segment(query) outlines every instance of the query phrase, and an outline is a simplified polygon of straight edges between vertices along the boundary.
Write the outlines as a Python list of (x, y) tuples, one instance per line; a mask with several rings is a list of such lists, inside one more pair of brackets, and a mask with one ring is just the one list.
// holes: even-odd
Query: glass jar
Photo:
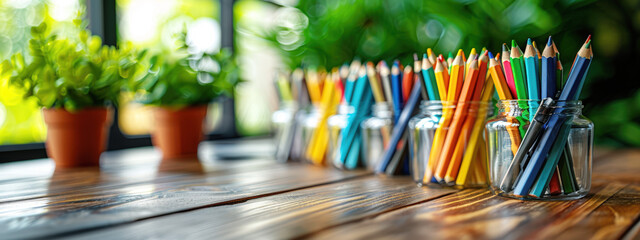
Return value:
[(362, 137), (362, 143), (363, 163), (367, 168), (372, 171), (376, 168), (380, 159), (382, 158), (390, 140), (393, 127), (393, 113), (388, 103), (377, 103), (372, 106), (372, 117), (367, 118), (361, 123)]
[(296, 150), (296, 157), (301, 160), (312, 162), (308, 159), (306, 157), (307, 148), (311, 142), (311, 139), (320, 122), (321, 115), (318, 107), (311, 105), (303, 112), (297, 116), (299, 124), (301, 129), (299, 139), (301, 140), (299, 146)]
[(273, 112), (271, 120), (272, 126), (275, 136), (274, 136), (276, 148), (275, 154), (276, 160), (281, 162), (285, 162), (291, 160), (290, 155), (293, 142), (295, 127), (295, 117), (297, 110), (297, 104), (294, 102), (282, 102), (279, 109)]
[(409, 120), (409, 137), (411, 165), (411, 174), (414, 181), (420, 185), (471, 187), (486, 186), (486, 168), (485, 145), (482, 135), (484, 125), (488, 116), (493, 112), (489, 107), (489, 102), (474, 101), (454, 103), (435, 101), (422, 101), (421, 106), (421, 113)]
[[(505, 100), (498, 103), (499, 114), (486, 123), (485, 137), (488, 143), (487, 148), (489, 161), (488, 172), (491, 191), (495, 194), (501, 196), (526, 200), (566, 200), (584, 197), (590, 191), (593, 143), (593, 123), (581, 114), (583, 106), (580, 101), (554, 101), (546, 99), (550, 104), (540, 104), (540, 100)], [(522, 115), (526, 113), (525, 108), (542, 105), (535, 115), (534, 122), (527, 121), (532, 117)]]
[(328, 118), (327, 123), (329, 131), (329, 141), (327, 153), (327, 160), (332, 162), (335, 166), (339, 168), (345, 167), (339, 157), (338, 153), (341, 146), (341, 136), (342, 132), (347, 125), (349, 116), (354, 113), (355, 109), (354, 107), (346, 104), (338, 105), (338, 110), (337, 114), (333, 115)]

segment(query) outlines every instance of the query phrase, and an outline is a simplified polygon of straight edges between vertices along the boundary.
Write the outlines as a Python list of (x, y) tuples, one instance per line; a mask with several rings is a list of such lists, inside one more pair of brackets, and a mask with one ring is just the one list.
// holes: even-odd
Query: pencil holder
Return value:
[(310, 106), (303, 110), (296, 116), (296, 120), (300, 127), (299, 146), (296, 147), (295, 151), (295, 155), (298, 160), (303, 160), (307, 161), (306, 155), (307, 149), (311, 141), (312, 136), (314, 132), (317, 128), (320, 122), (321, 115), (318, 107), (314, 106)]
[(338, 107), (338, 114), (332, 116), (328, 118), (327, 123), (329, 130), (329, 142), (327, 154), (327, 161), (331, 161), (335, 167), (340, 168), (344, 167), (342, 162), (339, 157), (338, 153), (341, 146), (341, 136), (342, 132), (347, 125), (348, 121), (349, 115), (354, 113), (355, 109), (353, 106), (343, 104)]
[(495, 195), (526, 200), (564, 200), (575, 199), (583, 197), (589, 192), (591, 184), (591, 169), (593, 142), (593, 123), (581, 115), (582, 103), (578, 101), (557, 101), (552, 105), (542, 107), (538, 110), (531, 107), (541, 105), (539, 100), (505, 100), (498, 103), (498, 115), (486, 123), (485, 137), (487, 141), (489, 185), (491, 190)]
[(292, 102), (282, 102), (280, 108), (274, 112), (273, 112), (271, 120), (273, 130), (275, 135), (274, 140), (275, 138), (276, 151), (275, 156), (277, 161), (284, 162), (289, 161), (293, 142), (295, 125), (295, 116), (298, 109), (296, 103), (291, 101)]
[(420, 185), (441, 186), (471, 187), (486, 186), (486, 168), (485, 145), (481, 135), (487, 118), (493, 111), (489, 107), (489, 103), (477, 101), (451, 103), (438, 101), (422, 101), (421, 106), (421, 112), (409, 121), (409, 138), (411, 170), (413, 180)]
[(363, 146), (362, 150), (364, 159), (363, 164), (370, 170), (374, 170), (388, 145), (393, 127), (393, 114), (389, 105), (385, 103), (377, 103), (372, 106), (372, 117), (366, 119), (361, 124)]

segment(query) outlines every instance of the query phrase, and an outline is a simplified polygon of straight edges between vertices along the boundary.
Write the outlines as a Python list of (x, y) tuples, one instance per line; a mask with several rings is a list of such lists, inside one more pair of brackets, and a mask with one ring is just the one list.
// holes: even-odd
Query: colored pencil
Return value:
[(424, 54), (422, 61), (421, 67), (425, 85), (426, 85), (427, 91), (429, 98), (429, 100), (439, 100), (441, 99), (440, 95), (438, 91), (437, 84), (434, 71), (433, 66), (427, 56), (427, 54)]
[(393, 104), (394, 122), (398, 121), (403, 104), (402, 87), (401, 77), (402, 77), (399, 66), (400, 64), (397, 59), (392, 66), (391, 71), (391, 84), (393, 100)]
[(429, 49), (428, 47), (427, 52), (428, 58), (431, 64), (431, 65), (435, 65), (437, 60), (437, 58), (435, 54), (430, 47)]
[(390, 70), (388, 66), (384, 60), (379, 62), (378, 66), (380, 78), (381, 83), (382, 81), (382, 86), (386, 102), (390, 108), (393, 106), (393, 99), (391, 86), (390, 79)]
[(544, 49), (542, 54), (541, 73), (541, 91), (540, 98), (554, 97), (556, 92), (557, 76), (556, 69), (557, 71), (557, 62), (556, 55), (553, 49), (551, 36), (549, 36), (547, 43)]
[(402, 84), (403, 108), (404, 106), (408, 100), (415, 81), (414, 80), (414, 76), (413, 68), (409, 65), (404, 68), (404, 70), (402, 80)]
[(422, 63), (423, 62), (418, 59), (418, 55), (415, 53), (413, 54), (414, 64), (413, 68), (414, 72), (414, 78), (422, 83), (421, 85), (420, 83), (422, 98), (426, 100), (430, 98), (429, 97), (427, 87), (424, 83), (424, 79), (422, 73)]
[(513, 76), (513, 73), (510, 61), (510, 52), (506, 44), (507, 43), (503, 43), (502, 48), (502, 68), (504, 72), (505, 79), (509, 88), (510, 91), (513, 98), (518, 98)]
[(376, 103), (384, 103), (385, 99), (383, 91), (374, 66), (372, 62), (367, 62), (366, 67), (367, 77), (369, 81), (374, 98)]
[(531, 39), (528, 39), (527, 45), (525, 49), (524, 58), (526, 78), (527, 91), (527, 95), (529, 99), (536, 100), (540, 100), (540, 96), (539, 91), (540, 87), (538, 85), (540, 81), (538, 75), (538, 71), (536, 65), (538, 58), (533, 47)]
[(447, 71), (444, 68), (441, 61), (437, 61), (434, 73), (436, 80), (438, 90), (441, 100), (445, 100), (447, 99), (447, 95), (448, 81), (449, 75)]
[[(470, 101), (473, 94), (473, 87), (475, 86), (478, 76), (477, 60), (473, 60), (469, 69), (469, 74), (467, 74), (464, 81), (460, 81), (462, 84), (462, 88), (458, 97), (457, 104), (451, 125), (442, 147), (442, 152), (440, 155), (434, 176), (437, 181), (443, 181), (449, 166), (452, 161), (458, 161), (458, 159), (453, 159), (456, 141), (460, 135), (462, 125), (467, 115), (468, 105), (468, 101)], [(452, 79), (455, 72), (455, 67), (452, 73)], [(459, 74), (464, 78), (464, 72)], [(463, 65), (460, 69), (464, 69)], [(453, 79), (450, 83), (453, 83)]]

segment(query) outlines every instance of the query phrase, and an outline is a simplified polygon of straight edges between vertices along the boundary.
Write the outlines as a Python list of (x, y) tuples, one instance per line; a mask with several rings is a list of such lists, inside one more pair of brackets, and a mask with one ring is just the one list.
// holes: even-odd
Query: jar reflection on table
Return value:
[(388, 146), (393, 128), (393, 113), (390, 106), (386, 103), (377, 103), (372, 106), (372, 117), (365, 119), (361, 124), (363, 146), (362, 150), (363, 154), (363, 162), (366, 168), (373, 171), (377, 166), (384, 153), (385, 150)]
[[(538, 183), (541, 174), (536, 175), (534, 184), (526, 195), (517, 194), (514, 190), (519, 181), (522, 181), (522, 171), (533, 161), (528, 154), (524, 162), (517, 164), (513, 162), (521, 140), (530, 124), (528, 112), (535, 111), (527, 108), (538, 104), (529, 104), (529, 102), (540, 102), (536, 100), (509, 100), (498, 103), (499, 113), (496, 117), (487, 121), (485, 134), (488, 142), (489, 174), (490, 188), (495, 195), (521, 199), (550, 200), (561, 200), (581, 198), (589, 192), (591, 184), (591, 171), (593, 144), (593, 123), (581, 114), (582, 105), (581, 101), (559, 101), (552, 107), (551, 115), (560, 119), (558, 128), (560, 133), (558, 139), (564, 137), (567, 143), (562, 145), (553, 144), (547, 157), (554, 156), (559, 157), (544, 159), (540, 172), (546, 165), (550, 164), (548, 168), (553, 176), (545, 183)], [(558, 164), (552, 169), (554, 161)], [(557, 154), (551, 154), (555, 149)], [(539, 147), (537, 142), (534, 148)]]

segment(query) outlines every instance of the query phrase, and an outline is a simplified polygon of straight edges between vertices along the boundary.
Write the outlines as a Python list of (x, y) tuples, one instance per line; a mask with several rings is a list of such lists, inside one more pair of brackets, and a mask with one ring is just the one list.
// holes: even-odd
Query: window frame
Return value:
[[(89, 23), (88, 27), (93, 33), (102, 37), (104, 45), (116, 46), (118, 42), (117, 35), (118, 28), (116, 0), (85, 0)], [(233, 98), (227, 97), (221, 97), (215, 102), (219, 102), (222, 109), (222, 115), (217, 129), (205, 135), (205, 140), (211, 140), (235, 138), (240, 137), (236, 128), (235, 109), (235, 102)], [(45, 145), (42, 141), (36, 143), (0, 145), (0, 163), (13, 161), (43, 158), (47, 158)], [(126, 135), (120, 130), (118, 120), (118, 109), (114, 108), (114, 120), (109, 130), (109, 137), (107, 145), (107, 150), (115, 150), (136, 147), (151, 146), (151, 139), (150, 135)], [(221, 47), (229, 49), (235, 53), (233, 7), (236, 0), (217, 0), (220, 4)]]

